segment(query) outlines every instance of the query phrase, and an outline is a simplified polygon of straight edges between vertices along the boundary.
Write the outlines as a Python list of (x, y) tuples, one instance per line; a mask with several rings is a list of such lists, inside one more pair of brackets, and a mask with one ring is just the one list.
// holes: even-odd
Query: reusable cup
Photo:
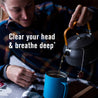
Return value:
[(43, 94), (44, 98), (67, 98), (68, 87), (67, 78), (67, 74), (63, 72), (55, 71), (48, 71), (45, 75), (45, 81)]

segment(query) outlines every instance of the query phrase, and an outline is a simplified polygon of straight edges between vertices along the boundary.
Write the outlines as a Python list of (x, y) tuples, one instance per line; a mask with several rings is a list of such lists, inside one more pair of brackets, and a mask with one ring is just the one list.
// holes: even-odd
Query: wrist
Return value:
[(8, 79), (7, 74), (6, 72), (9, 65), (8, 63), (4, 68), (3, 71), (3, 77), (6, 79)]

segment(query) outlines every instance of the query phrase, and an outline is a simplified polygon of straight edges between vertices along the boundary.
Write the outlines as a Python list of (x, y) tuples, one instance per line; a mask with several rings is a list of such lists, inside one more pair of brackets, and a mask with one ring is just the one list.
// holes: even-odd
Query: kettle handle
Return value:
[[(66, 36), (67, 32), (71, 29), (69, 27), (64, 31), (64, 35), (65, 45), (68, 46), (67, 37)], [(89, 22), (87, 22), (87, 25), (90, 36), (91, 34), (91, 30)], [(77, 23), (77, 22), (76, 20), (73, 24), (73, 28)], [(75, 34), (80, 35), (78, 33)]]

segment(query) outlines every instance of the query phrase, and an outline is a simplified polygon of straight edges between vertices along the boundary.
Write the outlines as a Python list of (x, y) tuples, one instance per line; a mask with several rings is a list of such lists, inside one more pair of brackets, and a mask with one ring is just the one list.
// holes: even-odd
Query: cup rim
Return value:
[[(58, 74), (58, 71), (57, 70), (52, 70), (45, 73), (49, 76), (52, 77), (52, 76), (50, 76), (50, 75), (57, 75)], [(61, 78), (67, 78), (67, 74), (65, 72), (60, 71), (60, 76), (63, 76)], [(56, 73), (54, 74), (54, 73)], [(49, 74), (50, 74), (50, 75)], [(56, 77), (55, 78), (56, 78)]]

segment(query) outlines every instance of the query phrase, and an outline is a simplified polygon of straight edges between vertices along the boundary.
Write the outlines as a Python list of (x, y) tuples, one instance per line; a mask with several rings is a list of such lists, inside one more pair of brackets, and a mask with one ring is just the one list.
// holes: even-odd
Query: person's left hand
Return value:
[(34, 80), (36, 80), (36, 77), (35, 72), (33, 72), (23, 67), (18, 66), (14, 65), (9, 65), (7, 68), (6, 72), (8, 79), (19, 85), (23, 87), (27, 87), (31, 85)]

